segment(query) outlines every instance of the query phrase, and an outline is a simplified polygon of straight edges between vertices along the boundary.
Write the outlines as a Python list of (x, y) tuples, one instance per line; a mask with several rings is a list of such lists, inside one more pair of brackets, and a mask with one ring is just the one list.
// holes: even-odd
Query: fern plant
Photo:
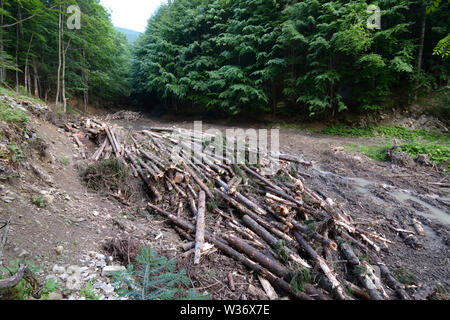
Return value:
[(195, 290), (191, 289), (187, 290), (181, 287), (189, 283), (189, 279), (186, 275), (186, 270), (181, 270), (178, 274), (176, 271), (176, 260), (160, 256), (148, 246), (141, 248), (140, 255), (136, 258), (137, 266), (129, 265), (127, 270), (115, 272), (111, 275), (116, 292), (120, 297), (127, 297), (134, 300), (201, 300), (210, 298), (209, 294), (198, 294)]

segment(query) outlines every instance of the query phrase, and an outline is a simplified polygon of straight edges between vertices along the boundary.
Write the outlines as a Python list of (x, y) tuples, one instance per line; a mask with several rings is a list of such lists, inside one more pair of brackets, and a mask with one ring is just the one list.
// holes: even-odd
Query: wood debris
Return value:
[[(206, 243), (243, 264), (256, 273), (270, 300), (288, 294), (293, 298), (308, 300), (337, 298), (343, 300), (359, 298), (366, 299), (387, 299), (388, 286), (400, 299), (410, 299), (403, 286), (394, 277), (378, 255), (380, 249), (393, 242), (381, 235), (365, 231), (352, 222), (351, 216), (342, 209), (338, 203), (309, 189), (299, 169), (311, 166), (299, 156), (283, 155), (277, 159), (261, 150), (255, 150), (260, 160), (258, 166), (247, 164), (234, 165), (232, 151), (227, 149), (221, 157), (217, 155), (213, 142), (216, 137), (207, 135), (198, 137), (190, 130), (157, 128), (131, 133), (124, 137), (113, 127), (92, 119), (84, 122), (85, 134), (98, 141), (98, 147), (89, 158), (93, 161), (115, 157), (123, 160), (134, 175), (142, 180), (152, 199), (147, 208), (149, 212), (162, 215), (167, 219), (182, 238), (189, 241), (185, 255), (194, 254), (194, 264), (199, 264)], [(348, 260), (346, 270), (359, 271), (356, 277), (337, 272), (327, 258), (331, 251)], [(321, 278), (316, 284), (304, 283), (302, 291), (292, 285), (294, 279), (298, 278), (300, 270)], [(370, 263), (380, 268), (382, 277), (376, 276), (370, 264), (359, 259), (353, 248), (372, 258)], [(277, 170), (271, 174), (263, 174), (263, 169), (273, 167), (278, 164)], [(208, 225), (208, 217), (212, 215), (219, 216), (220, 220)], [(232, 274), (227, 278), (231, 290), (235, 290)], [(181, 137), (193, 137), (189, 142), (178, 138)], [(189, 150), (197, 150), (193, 155)]]

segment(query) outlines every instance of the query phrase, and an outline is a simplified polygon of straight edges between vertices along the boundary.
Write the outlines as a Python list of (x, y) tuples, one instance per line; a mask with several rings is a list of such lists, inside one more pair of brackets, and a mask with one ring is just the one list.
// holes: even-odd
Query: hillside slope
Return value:
[(130, 44), (134, 44), (134, 43), (138, 38), (141, 33), (139, 32), (127, 29), (118, 27), (115, 27), (115, 29), (125, 34), (127, 39)]

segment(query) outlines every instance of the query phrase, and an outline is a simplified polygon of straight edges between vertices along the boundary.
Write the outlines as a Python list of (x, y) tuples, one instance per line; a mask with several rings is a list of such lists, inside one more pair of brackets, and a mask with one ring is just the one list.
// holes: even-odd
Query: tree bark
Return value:
[(197, 265), (200, 263), (201, 251), (203, 247), (205, 238), (205, 205), (206, 195), (204, 191), (200, 191), (199, 195), (198, 208), (197, 219), (196, 232), (195, 247), (195, 251), (194, 264)]
[(20, 266), (18, 270), (14, 276), (10, 278), (4, 280), (0, 280), (0, 289), (10, 288), (15, 286), (16, 285), (23, 279), (25, 272), (28, 267), (25, 265), (20, 265)]
[[(5, 67), (1, 66), (0, 67), (0, 83), (4, 83), (6, 78), (6, 71)], [(3, 57), (4, 53), (4, 48), (3, 33), (0, 32), (0, 53)], [(2, 14), (0, 14), (0, 25), (3, 25), (4, 21), (4, 15)], [(0, 8), (3, 12), (4, 8), (4, 4), (3, 0), (0, 0)]]
[(34, 96), (39, 98), (40, 94), (39, 95), (40, 90), (39, 89), (39, 78), (38, 74), (37, 63), (35, 58), (33, 58), (33, 68), (34, 76), (33, 74), (34, 82)]
[(297, 240), (303, 248), (313, 260), (315, 260), (323, 272), (330, 282), (338, 298), (342, 300), (346, 300), (350, 298), (346, 294), (344, 289), (336, 277), (333, 270), (329, 267), (326, 263), (308, 243), (298, 232), (293, 232)]
[(59, 107), (60, 95), (61, 74), (62, 58), (61, 56), (62, 52), (62, 22), (62, 7), (60, 4), (59, 8), (59, 12), (58, 19), (59, 17), (58, 24), (58, 60), (57, 81), (57, 85), (56, 96), (55, 107), (57, 111)]
[(63, 109), (65, 114), (67, 111), (66, 89), (65, 86), (65, 79), (66, 61), (66, 57), (67, 51), (69, 48), (71, 41), (71, 39), (69, 39), (66, 49), (64, 49), (62, 59), (63, 62), (62, 67), (62, 91)]
[(255, 260), (270, 271), (282, 278), (286, 278), (289, 274), (289, 270), (277, 261), (270, 258), (251, 246), (246, 243), (241, 239), (234, 236), (225, 236), (225, 240), (233, 247), (237, 250), (247, 255), (251, 259)]
[[(424, 45), (425, 37), (426, 25), (427, 15), (426, 10), (426, 6), (425, 4), (423, 11), (423, 15), (421, 28), (420, 35), (419, 50), (418, 54), (417, 69), (418, 73), (420, 73), (422, 69), (423, 59)], [(416, 102), (418, 98), (419, 89), (418, 86), (419, 84), (417, 80), (416, 82), (416, 87), (414, 99)]]

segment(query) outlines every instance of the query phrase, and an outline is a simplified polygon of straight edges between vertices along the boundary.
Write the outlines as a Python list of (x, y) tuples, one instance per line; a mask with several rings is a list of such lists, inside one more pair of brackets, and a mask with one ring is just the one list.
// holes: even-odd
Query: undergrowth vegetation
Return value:
[(321, 131), (322, 134), (345, 137), (355, 137), (368, 138), (375, 137), (394, 138), (406, 140), (422, 140), (431, 141), (440, 140), (450, 142), (450, 134), (445, 134), (423, 130), (414, 130), (400, 126), (385, 126), (379, 125), (377, 126), (371, 126), (359, 128), (343, 126), (331, 126), (326, 128)]
[(86, 183), (89, 188), (97, 192), (118, 192), (119, 190), (125, 193), (129, 193), (129, 188), (127, 185), (126, 181), (129, 174), (128, 170), (124, 164), (117, 159), (110, 159), (106, 160), (103, 160), (83, 168), (81, 168), (79, 173), (84, 182)]
[[(345, 137), (373, 138), (377, 137), (387, 139), (397, 139), (401, 141), (399, 146), (400, 150), (409, 154), (414, 158), (421, 154), (425, 154), (429, 156), (432, 161), (439, 165), (450, 160), (450, 134), (446, 134), (421, 130), (414, 130), (399, 126), (374, 126), (359, 128), (353, 128), (342, 126), (330, 126), (320, 132), (324, 134)], [(352, 143), (347, 144), (343, 147), (350, 151), (360, 152), (377, 161), (387, 161), (386, 151), (393, 146), (392, 141), (386, 141), (385, 143), (366, 146)]]
[(0, 86), (0, 94), (3, 95), (7, 95), (16, 99), (31, 102), (35, 104), (47, 104), (44, 101), (28, 93), (23, 86), (19, 86), (18, 90), (17, 91), (11, 90), (2, 86)]
[(126, 297), (135, 300), (199, 300), (210, 299), (210, 295), (206, 293), (200, 294), (192, 289), (186, 289), (190, 282), (184, 269), (176, 273), (176, 260), (167, 258), (159, 255), (148, 246), (142, 248), (139, 255), (136, 259), (136, 265), (129, 265), (127, 270), (112, 273), (113, 284), (119, 296)]
[(22, 110), (18, 109), (14, 109), (6, 105), (4, 102), (0, 101), (0, 121), (4, 121), (8, 123), (13, 123), (22, 124), (26, 123), (30, 121), (30, 119)]
[[(18, 284), (13, 287), (1, 290), (0, 291), (0, 300), (28, 300), (32, 295), (34, 288), (23, 278)], [(19, 259), (15, 259), (10, 261), (8, 265), (0, 268), (0, 279), (7, 278), (11, 276), (17, 272), (20, 266), (21, 260)], [(59, 289), (59, 286), (54, 278), (47, 278), (42, 288), (41, 293), (41, 300), (47, 300), (50, 293), (54, 292)], [(31, 273), (35, 276), (41, 272), (42, 268), (36, 265), (27, 259), (25, 262), (27, 265)]]

